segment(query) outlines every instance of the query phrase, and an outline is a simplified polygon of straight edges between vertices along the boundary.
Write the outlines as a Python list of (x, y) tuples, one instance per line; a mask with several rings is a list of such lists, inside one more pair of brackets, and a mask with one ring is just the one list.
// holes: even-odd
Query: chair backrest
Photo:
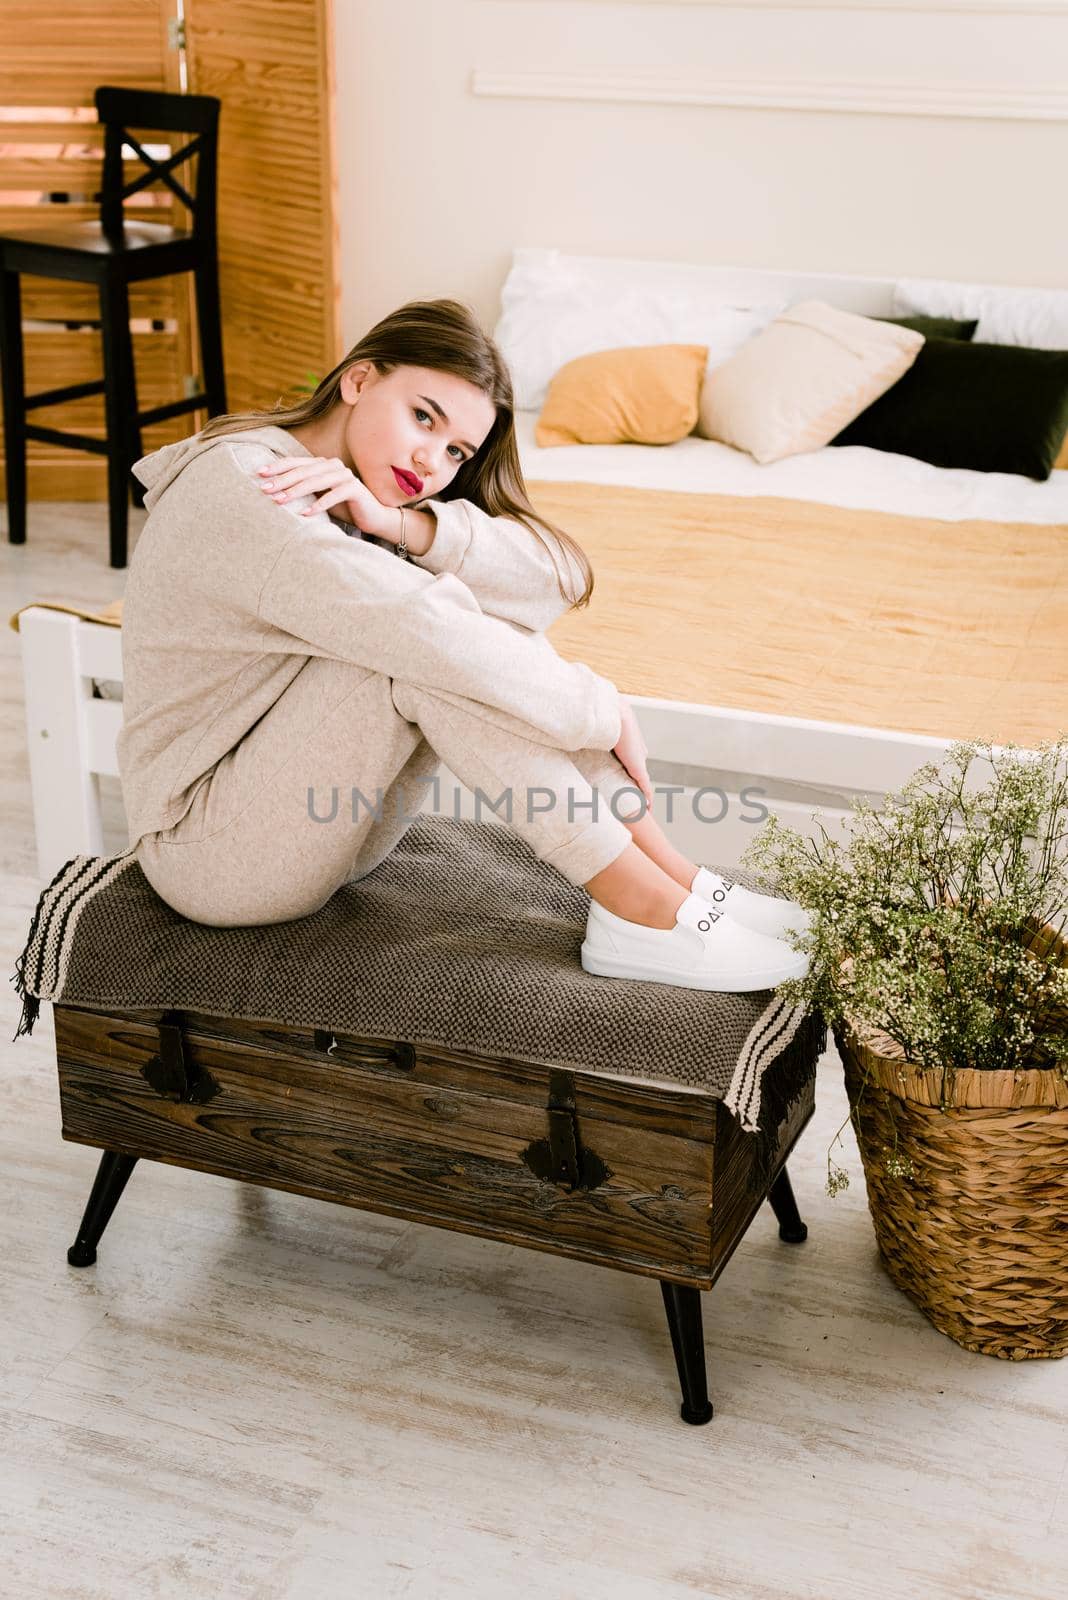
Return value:
[[(216, 234), (216, 215), (218, 122), (221, 103), (217, 97), (103, 86), (96, 89), (94, 99), (99, 121), (105, 128), (102, 188), (99, 196), (103, 231), (110, 237), (122, 236), (125, 198), (160, 180), (191, 213), (193, 235), (205, 239)], [(192, 135), (188, 142), (162, 159), (150, 154), (131, 130), (135, 129)], [(124, 182), (123, 147), (132, 149), (146, 170), (128, 182)], [(176, 177), (174, 171), (195, 157), (194, 182), (185, 184)]]

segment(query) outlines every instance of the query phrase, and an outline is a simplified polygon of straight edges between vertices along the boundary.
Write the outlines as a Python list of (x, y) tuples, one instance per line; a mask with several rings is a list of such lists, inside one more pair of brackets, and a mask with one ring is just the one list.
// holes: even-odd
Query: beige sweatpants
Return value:
[(192, 920), (217, 927), (285, 922), (319, 910), (341, 884), (367, 875), (391, 852), (427, 800), (436, 809), (431, 777), (441, 760), (475, 795), (487, 821), (495, 814), (528, 841), (535, 853), (573, 883), (582, 884), (619, 857), (632, 839), (621, 818), (638, 816), (642, 799), (622, 765), (611, 752), (585, 749), (566, 753), (545, 742), (542, 733), (496, 709), (333, 659), (312, 656), (277, 702), (202, 782), (188, 813), (170, 829), (142, 837), (134, 853), (152, 886), (175, 911)]

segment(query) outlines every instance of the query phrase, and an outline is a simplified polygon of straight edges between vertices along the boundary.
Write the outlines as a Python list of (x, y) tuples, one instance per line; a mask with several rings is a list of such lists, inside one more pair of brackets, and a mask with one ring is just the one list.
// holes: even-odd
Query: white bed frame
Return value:
[(72, 855), (105, 853), (100, 778), (119, 777), (115, 745), (124, 714), (121, 701), (94, 697), (94, 681), (122, 680), (121, 633), (120, 629), (33, 605), (21, 613), (19, 621), (31, 787), (39, 875), (46, 884)]
[[(661, 788), (655, 812), (676, 845), (693, 859), (725, 867), (735, 866), (767, 809), (809, 837), (818, 837), (820, 823), (834, 833), (840, 818), (846, 829), (858, 795), (875, 804), (897, 789), (925, 762), (941, 760), (953, 741), (852, 725), (644, 697), (631, 697), (649, 749), (651, 778)], [(122, 723), (122, 701), (94, 695), (94, 682), (122, 683), (121, 630), (32, 605), (19, 618), (39, 873), (45, 883), (74, 854), (104, 854), (100, 779), (118, 776), (116, 738)], [(725, 294), (821, 298), (845, 310), (873, 316), (893, 314), (893, 279), (719, 266), (692, 270)], [(448, 815), (493, 817), (443, 764), (440, 809)], [(655, 281), (667, 264), (598, 260), (598, 264), (628, 282)], [(700, 787), (719, 786), (725, 799), (706, 796), (694, 803)], [(669, 818), (667, 785), (682, 784)], [(718, 808), (725, 813), (720, 823), (700, 820)]]
[[(951, 741), (850, 725), (644, 697), (631, 697), (650, 752), (650, 773), (658, 790), (655, 812), (678, 847), (696, 860), (733, 867), (756, 830), (762, 807), (809, 836), (819, 836), (814, 809), (829, 832), (848, 817), (858, 794), (876, 803), (903, 784), (922, 763), (943, 757)], [(122, 724), (122, 701), (97, 695), (93, 685), (122, 681), (121, 630), (33, 605), (19, 616), (29, 758), (39, 875), (46, 884), (71, 856), (105, 854), (100, 779), (119, 777), (115, 741)], [(442, 765), (441, 813), (495, 820), (492, 813)], [(695, 798), (702, 787), (720, 787), (724, 799), (711, 795)], [(668, 816), (668, 788), (674, 784), (683, 790), (671, 800), (672, 818)]]

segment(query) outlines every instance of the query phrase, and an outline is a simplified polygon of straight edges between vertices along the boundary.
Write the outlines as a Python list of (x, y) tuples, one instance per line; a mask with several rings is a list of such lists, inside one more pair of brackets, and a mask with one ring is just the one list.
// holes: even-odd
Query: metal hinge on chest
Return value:
[(574, 1074), (554, 1068), (549, 1074), (548, 1138), (534, 1141), (522, 1153), (523, 1162), (538, 1176), (567, 1189), (592, 1190), (604, 1182), (611, 1173), (597, 1153), (583, 1146), (576, 1111)]

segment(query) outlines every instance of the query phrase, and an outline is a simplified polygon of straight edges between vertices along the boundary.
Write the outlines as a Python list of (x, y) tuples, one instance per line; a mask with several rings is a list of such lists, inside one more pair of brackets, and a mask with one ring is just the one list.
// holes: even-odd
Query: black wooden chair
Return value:
[[(142, 455), (141, 428), (204, 406), (211, 416), (226, 411), (218, 284), (216, 211), (218, 98), (101, 86), (94, 95), (105, 138), (99, 221), (22, 229), (0, 236), (0, 341), (9, 541), (18, 545), (26, 540), (26, 443), (32, 439), (107, 455), (110, 557), (113, 569), (126, 566), (128, 495), (132, 486), (139, 504), (144, 493), (130, 474), (131, 465)], [(97, 285), (99, 291), (104, 378), (28, 396), (24, 391), (20, 273)], [(130, 283), (193, 271), (202, 367), (202, 392), (139, 412), (127, 292)], [(104, 394), (105, 439), (33, 425), (26, 420), (30, 409), (100, 393)], [(192, 214), (191, 232), (156, 223), (124, 220), (124, 199), (161, 180)], [(190, 141), (161, 160), (149, 154), (130, 129), (193, 135)], [(131, 148), (147, 170), (124, 184), (123, 146)], [(195, 183), (180, 182), (174, 171), (195, 155)]]

